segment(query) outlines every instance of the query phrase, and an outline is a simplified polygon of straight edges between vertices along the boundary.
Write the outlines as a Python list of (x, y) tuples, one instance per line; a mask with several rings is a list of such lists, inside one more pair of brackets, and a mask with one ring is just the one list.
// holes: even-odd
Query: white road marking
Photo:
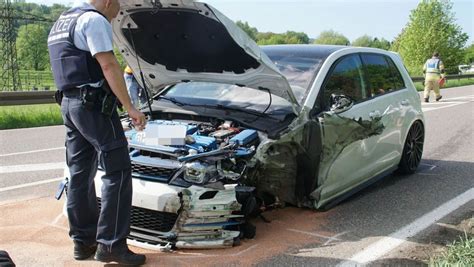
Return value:
[(323, 246), (327, 246), (329, 244), (334, 241), (340, 241), (342, 240), (337, 237), (344, 235), (348, 233), (347, 231), (345, 232), (340, 233), (333, 236), (326, 236), (311, 232), (303, 231), (295, 229), (288, 229), (286, 230), (290, 231), (303, 234), (320, 238), (327, 239), (327, 240), (323, 245)]
[(349, 233), (347, 231), (345, 232), (343, 232), (335, 235), (328, 239), (323, 245), (323, 246), (327, 246), (328, 245), (334, 241), (340, 241), (342, 240), (337, 237), (347, 234), (345, 233)]
[[(423, 105), (426, 104), (441, 103), (453, 100), (466, 99), (467, 101), (471, 101), (469, 100), (474, 99), (474, 95), (468, 95), (464, 96), (455, 97), (447, 98), (442, 98), (440, 101), (436, 102), (431, 102), (425, 103), (427, 102), (422, 102)], [(423, 100), (423, 95), (420, 95), (421, 99)]]
[(59, 177), (57, 178), (56, 178), (45, 180), (35, 182), (13, 186), (2, 188), (0, 188), (0, 193), (3, 192), (19, 189), (29, 187), (45, 184), (55, 182), (61, 181), (65, 177)]
[(61, 218), (63, 217), (63, 213), (61, 212), (51, 223), (52, 225), (56, 225)]
[(61, 230), (63, 230), (67, 232), (69, 232), (69, 229), (65, 228), (67, 227), (58, 226), (60, 225), (50, 224), (45, 224), (52, 227), (57, 228)]
[(445, 108), (451, 107), (467, 103), (469, 102), (458, 102), (456, 103), (447, 105), (438, 107), (422, 107), (423, 112), (426, 112), (434, 110), (439, 110)]
[(64, 147), (55, 147), (57, 148), (44, 149), (28, 151), (13, 153), (0, 155), (0, 157), (13, 156), (27, 154), (42, 152), (58, 150), (62, 150), (66, 148)]
[(424, 163), (420, 163), (420, 165), (429, 166), (429, 168), (430, 166), (429, 171), (431, 171), (437, 167), (438, 166), (430, 164)]
[(452, 103), (460, 103), (458, 102), (430, 102), (428, 103), (422, 102), (422, 106), (430, 106), (443, 105), (449, 103), (449, 104)]
[(461, 99), (470, 98), (474, 98), (474, 95), (465, 95), (467, 96), (453, 97), (440, 100), (443, 102), (444, 101), (454, 100)]
[[(428, 112), (433, 110), (437, 110), (441, 109), (455, 106), (472, 102), (474, 98), (474, 95), (466, 95), (468, 96), (455, 97), (443, 99), (441, 101), (437, 102), (430, 102), (428, 103), (422, 102), (422, 108), (423, 112)], [(450, 102), (453, 100), (465, 100), (463, 101)]]
[(1, 132), (5, 132), (20, 131), (31, 131), (46, 130), (52, 128), (61, 128), (65, 129), (64, 126), (41, 126), (39, 127), (22, 128), (12, 129), (1, 130)]
[(471, 189), (458, 196), (419, 218), (410, 224), (402, 228), (388, 236), (372, 244), (353, 256), (348, 260), (341, 263), (337, 266), (345, 266), (364, 265), (372, 261), (375, 261), (405, 242), (407, 238), (412, 237), (430, 226), (468, 202), (474, 199), (474, 188)]
[[(221, 256), (230, 257), (235, 257), (240, 256), (258, 247), (258, 244), (255, 244), (251, 246), (238, 252), (224, 255), (216, 254), (195, 253), (193, 252), (185, 252), (177, 251), (178, 256), (174, 255), (172, 259), (179, 258), (193, 258), (212, 257), (223, 257)], [(131, 240), (129, 240), (126, 241), (130, 244), (134, 243), (129, 241)], [(153, 249), (156, 250), (156, 249), (157, 248)]]
[(256, 245), (253, 245), (249, 247), (248, 248), (234, 254), (230, 254), (233, 256), (239, 256), (246, 253), (247, 252), (252, 250), (258, 246), (258, 244), (254, 244)]
[(289, 231), (295, 232), (307, 235), (321, 238), (327, 239), (331, 238), (328, 236), (322, 235), (315, 233), (304, 231), (299, 230), (295, 229), (286, 229)]
[(18, 165), (4, 166), (0, 166), (0, 174), (9, 173), (25, 172), (42, 171), (49, 170), (64, 169), (67, 163), (63, 162), (58, 162), (56, 163), (46, 163), (32, 164)]

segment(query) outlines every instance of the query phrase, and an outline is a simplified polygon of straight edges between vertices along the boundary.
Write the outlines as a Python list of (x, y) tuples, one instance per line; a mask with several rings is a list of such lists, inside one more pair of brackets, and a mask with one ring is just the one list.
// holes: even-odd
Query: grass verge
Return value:
[(429, 266), (441, 267), (454, 266), (474, 266), (474, 236), (465, 233), (464, 237), (461, 236), (458, 240), (447, 246), (447, 251), (443, 252), (440, 256), (434, 257), (430, 259)]
[(0, 107), (0, 130), (7, 129), (25, 128), (32, 127), (48, 126), (55, 125), (61, 125), (63, 122), (61, 115), (60, 108), (57, 104), (42, 104), (40, 105), (9, 106), (4, 106)]
[[(473, 85), (474, 83), (474, 79), (460, 79), (458, 80), (448, 80), (445, 84), (443, 88), (459, 87), (460, 86)], [(415, 86), (418, 91), (423, 91), (424, 89), (422, 82), (414, 82)]]

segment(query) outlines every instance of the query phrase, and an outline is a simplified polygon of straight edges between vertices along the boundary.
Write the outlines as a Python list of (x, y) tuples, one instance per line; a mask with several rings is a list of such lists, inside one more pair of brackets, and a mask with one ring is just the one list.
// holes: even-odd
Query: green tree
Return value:
[(391, 45), (390, 42), (383, 38), (379, 39), (377, 37), (373, 38), (372, 37), (367, 35), (364, 35), (354, 40), (351, 44), (353, 46), (365, 47), (369, 47), (382, 49), (389, 50)]
[(309, 38), (306, 33), (300, 32), (288, 31), (285, 33), (279, 34), (270, 32), (264, 33), (259, 33), (257, 36), (257, 43), (260, 45), (286, 44), (305, 44), (309, 43)]
[(391, 43), (387, 40), (383, 38), (379, 39), (376, 37), (375, 37), (372, 42), (371, 47), (376, 48), (387, 50), (389, 50), (391, 46)]
[(330, 31), (323, 31), (314, 41), (315, 44), (319, 44), (338, 45), (347, 45), (351, 44), (347, 37), (339, 33), (332, 30), (328, 30)]
[(474, 43), (472, 43), (472, 44), (464, 49), (464, 63), (469, 64), (474, 64)]
[(125, 60), (123, 56), (118, 48), (114, 46), (114, 53), (119, 64), (122, 69), (125, 69), (126, 65), (127, 67), (127, 62)]
[(269, 45), (282, 44), (286, 44), (286, 40), (284, 35), (283, 34), (267, 33), (263, 35), (260, 35), (258, 39), (258, 44), (261, 45)]
[(49, 59), (47, 47), (47, 41), (48, 33), (47, 28), (43, 25), (37, 24), (32, 25), (24, 25), (19, 28), (18, 35), (16, 42), (18, 59), (20, 63), (20, 67), (24, 69), (35, 70), (45, 70), (49, 65)]
[(352, 42), (351, 45), (351, 46), (366, 47), (371, 47), (373, 40), (372, 36), (364, 35), (360, 37), (359, 37)]
[(308, 44), (310, 39), (308, 35), (307, 34), (303, 32), (287, 31), (285, 34), (286, 42), (289, 44)]
[(431, 57), (432, 53), (435, 51), (439, 52), (448, 73), (457, 73), (457, 65), (463, 61), (463, 48), (468, 38), (467, 34), (462, 32), (461, 27), (455, 23), (455, 19), (452, 11), (452, 3), (448, 0), (422, 0), (415, 9), (411, 11), (409, 22), (397, 38), (392, 46), (392, 50), (397, 51), (404, 59), (405, 64), (411, 75), (417, 75), (421, 74), (423, 65), (427, 59)]
[(257, 36), (258, 32), (257, 28), (253, 27), (251, 27), (248, 23), (248, 22), (237, 21), (236, 24), (238, 26), (245, 32), (249, 35), (250, 38), (257, 42)]

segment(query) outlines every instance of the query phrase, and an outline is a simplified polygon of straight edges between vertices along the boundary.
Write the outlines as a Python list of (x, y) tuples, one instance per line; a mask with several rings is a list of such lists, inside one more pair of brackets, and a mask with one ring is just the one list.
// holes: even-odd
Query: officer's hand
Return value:
[(128, 109), (128, 114), (131, 119), (132, 119), (132, 123), (138, 131), (140, 131), (144, 129), (147, 123), (146, 118), (144, 114), (133, 107), (129, 111)]

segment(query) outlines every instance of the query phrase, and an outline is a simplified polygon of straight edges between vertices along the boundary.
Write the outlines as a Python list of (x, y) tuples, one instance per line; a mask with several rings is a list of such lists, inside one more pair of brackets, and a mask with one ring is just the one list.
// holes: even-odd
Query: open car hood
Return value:
[(298, 104), (287, 80), (267, 56), (250, 37), (231, 20), (214, 8), (207, 4), (190, 0), (120, 0), (121, 8), (118, 16), (113, 22), (113, 29), (114, 41), (130, 66), (136, 73), (137, 80), (141, 83), (139, 69), (142, 70), (147, 86), (154, 95), (164, 87), (179, 82), (194, 81), (213, 82), (239, 85), (262, 90), (268, 90), (273, 94), (281, 97), (292, 103), (296, 113)]

